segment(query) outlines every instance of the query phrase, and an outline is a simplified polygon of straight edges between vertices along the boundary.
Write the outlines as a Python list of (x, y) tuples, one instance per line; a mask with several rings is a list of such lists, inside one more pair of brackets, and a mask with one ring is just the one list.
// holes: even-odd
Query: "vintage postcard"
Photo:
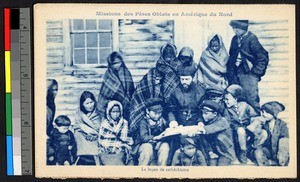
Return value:
[(295, 5), (214, 5), (136, 4), (35, 4), (34, 9), (34, 66), (35, 100), (35, 169), (37, 177), (70, 178), (264, 178), (296, 178), (296, 98)]

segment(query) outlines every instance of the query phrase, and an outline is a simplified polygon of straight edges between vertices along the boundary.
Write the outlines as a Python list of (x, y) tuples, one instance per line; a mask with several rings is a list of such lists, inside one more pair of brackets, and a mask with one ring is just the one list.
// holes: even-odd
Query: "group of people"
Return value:
[[(58, 90), (58, 83), (51, 79), (47, 80), (47, 165), (154, 165), (195, 166), (200, 165), (219, 166), (230, 165), (236, 161), (246, 165), (250, 160), (259, 165), (268, 166), (272, 165), (279, 166), (289, 165), (289, 135), (287, 124), (277, 117), (278, 113), (285, 110), (284, 105), (276, 101), (271, 101), (259, 106), (258, 83), (266, 71), (269, 60), (268, 53), (259, 42), (256, 36), (248, 30), (249, 20), (233, 20), (229, 23), (236, 35), (232, 39), (229, 54), (226, 50), (221, 36), (217, 34), (212, 35), (208, 40), (208, 46), (202, 53), (199, 63), (195, 63), (193, 49), (184, 46), (177, 55), (177, 49), (175, 45), (169, 44), (163, 45), (160, 50), (160, 56), (155, 66), (148, 71), (135, 87), (130, 73), (120, 53), (116, 52), (111, 53), (108, 58), (108, 67), (101, 86), (98, 99), (89, 91), (84, 91), (79, 99), (79, 108), (74, 114), (69, 116), (61, 115), (54, 118), (56, 109), (54, 100)], [(171, 132), (182, 127), (184, 132)]]

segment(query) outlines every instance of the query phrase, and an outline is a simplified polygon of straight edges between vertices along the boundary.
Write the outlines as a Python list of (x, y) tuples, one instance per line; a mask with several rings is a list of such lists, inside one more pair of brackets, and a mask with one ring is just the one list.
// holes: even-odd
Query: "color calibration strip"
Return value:
[(31, 65), (30, 22), (30, 9), (28, 8), (13, 9), (5, 8), (4, 11), (4, 23), (5, 63), (6, 101), (5, 99), (6, 107), (6, 135), (7, 157), (7, 175), (28, 175), (32, 174), (32, 137), (31, 98)]
[(5, 8), (4, 11), (4, 41), (5, 61), (5, 94), (6, 100), (5, 98), (6, 112), (6, 145), (7, 171), (7, 175), (14, 175), (13, 160), (13, 146), (12, 127), (12, 108), (11, 87), (11, 63), (10, 56), (11, 52), (10, 48), (10, 41), (11, 37), (10, 32), (10, 16), (11, 12), (10, 9)]

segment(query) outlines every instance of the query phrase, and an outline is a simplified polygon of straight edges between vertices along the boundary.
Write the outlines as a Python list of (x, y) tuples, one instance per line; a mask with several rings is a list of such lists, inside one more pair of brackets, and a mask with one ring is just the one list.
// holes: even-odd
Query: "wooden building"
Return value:
[[(82, 92), (86, 90), (91, 91), (97, 98), (106, 68), (106, 59), (109, 53), (113, 51), (119, 51), (123, 56), (126, 65), (132, 73), (134, 82), (137, 83), (148, 70), (154, 66), (160, 54), (160, 47), (167, 43), (173, 43), (178, 47), (178, 52), (184, 45), (193, 48), (195, 54), (194, 59), (198, 63), (202, 50), (207, 47), (207, 36), (213, 32), (220, 34), (223, 38), (227, 50), (229, 50), (230, 42), (234, 34), (230, 26), (228, 21), (190, 21), (156, 20), (82, 20), (55, 20), (47, 21), (47, 78), (53, 78), (57, 80), (59, 85), (58, 95), (56, 99), (57, 111), (57, 115), (62, 114), (71, 114), (79, 107), (79, 98)], [(269, 53), (270, 61), (266, 74), (259, 84), (259, 91), (262, 104), (266, 102), (275, 100), (283, 103), (286, 107), (286, 111), (280, 116), (288, 122), (288, 116), (289, 104), (286, 99), (289, 93), (288, 83), (289, 79), (288, 75), (289, 71), (288, 64), (289, 30), (287, 21), (250, 21), (249, 30), (258, 36), (259, 40)]]

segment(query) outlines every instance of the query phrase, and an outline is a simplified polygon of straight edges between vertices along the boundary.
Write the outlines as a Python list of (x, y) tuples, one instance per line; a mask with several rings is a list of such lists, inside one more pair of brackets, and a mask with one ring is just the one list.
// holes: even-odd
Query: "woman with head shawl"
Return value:
[(79, 108), (75, 114), (72, 123), (74, 130), (74, 135), (77, 145), (77, 154), (78, 158), (76, 161), (76, 165), (99, 165), (98, 150), (98, 143), (97, 141), (98, 137), (98, 133), (101, 121), (100, 115), (98, 110), (96, 106), (96, 101), (95, 97), (92, 93), (88, 91), (84, 91), (80, 98), (80, 104)]
[(193, 52), (192, 48), (188, 47), (183, 47), (180, 51), (178, 57), (179, 62), (180, 60), (180, 65), (183, 67), (191, 66), (194, 62), (193, 58), (194, 56), (194, 50)]
[(128, 137), (128, 122), (123, 117), (123, 111), (121, 103), (117, 101), (113, 100), (108, 103), (106, 110), (106, 116), (100, 125), (98, 143), (99, 141), (99, 153), (101, 161), (103, 165), (124, 165), (126, 162), (122, 160), (125, 153), (129, 153), (131, 150), (131, 146), (133, 143), (132, 137)]
[(139, 125), (139, 122), (143, 116), (144, 118), (146, 108), (144, 103), (150, 98), (156, 98), (158, 97), (164, 99), (162, 100), (167, 100), (172, 92), (177, 86), (179, 83), (179, 78), (177, 75), (177, 68), (180, 63), (176, 58), (177, 50), (176, 46), (171, 44), (167, 44), (162, 46), (160, 50), (160, 57), (156, 64), (156, 68), (151, 68), (148, 72), (137, 85), (136, 89), (132, 97), (130, 105), (131, 110), (130, 111), (130, 132), (134, 133)]
[(227, 88), (228, 84), (228, 82), (225, 76), (227, 69), (226, 70), (226, 65), (228, 61), (228, 54), (224, 46), (224, 44), (220, 35), (216, 34), (212, 34), (208, 39), (208, 46), (202, 53), (200, 60), (198, 64), (198, 79), (200, 83), (204, 85), (207, 89), (212, 89), (223, 90)]
[(129, 119), (129, 115), (130, 103), (131, 97), (134, 91), (134, 83), (132, 79), (132, 76), (130, 72), (127, 68), (119, 52), (114, 52), (109, 55), (108, 60), (108, 68), (104, 76), (102, 84), (100, 90), (98, 98), (97, 107), (100, 112), (102, 118), (104, 117), (106, 109), (106, 106), (109, 100), (116, 100), (120, 102), (121, 102), (124, 107), (124, 118), (128, 120)]

